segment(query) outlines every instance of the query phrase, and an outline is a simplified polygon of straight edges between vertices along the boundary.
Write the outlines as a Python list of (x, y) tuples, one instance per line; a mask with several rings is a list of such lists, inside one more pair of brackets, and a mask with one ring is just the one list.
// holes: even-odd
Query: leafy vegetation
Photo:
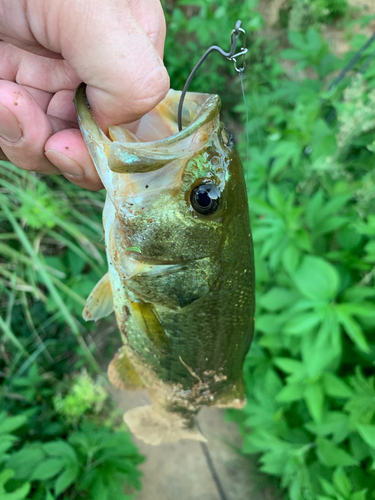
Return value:
[[(107, 395), (102, 379), (95, 374), (102, 373), (93, 355), (94, 349), (104, 352), (107, 346), (90, 335), (90, 324), (84, 325), (80, 318), (85, 299), (95, 284), (106, 271), (102, 236), (101, 213), (103, 206), (103, 193), (92, 193), (81, 190), (60, 179), (39, 178), (35, 175), (18, 169), (9, 163), (0, 161), (0, 272), (1, 276), (0, 355), (0, 375), (4, 380), (0, 389), (0, 498), (6, 500), (28, 499), (32, 500), (75, 499), (104, 500), (113, 498), (128, 499), (123, 490), (125, 484), (131, 489), (140, 488), (140, 473), (137, 468), (142, 459)], [(102, 323), (106, 338), (117, 327)]]
[[(131, 498), (123, 492), (124, 485), (140, 489), (140, 473), (136, 466), (143, 460), (130, 438), (130, 434), (122, 429), (110, 430), (105, 423), (116, 429), (116, 421), (121, 420), (113, 408), (101, 384), (93, 381), (86, 371), (71, 380), (61, 383), (50, 373), (40, 374), (36, 364), (32, 364), (26, 373), (13, 378), (8, 378), (0, 394), (1, 411), (0, 416), (0, 498), (6, 500), (36, 500), (71, 499), (104, 500), (114, 498), (126, 500)], [(103, 412), (104, 403), (108, 411)]]
[[(257, 1), (211, 0), (164, 1), (168, 25), (166, 60), (173, 88), (182, 88), (194, 62), (214, 43), (229, 48), (229, 35), (237, 19), (241, 19), (248, 35), (248, 52), (244, 83), (249, 115), (247, 122), (239, 80), (228, 62), (213, 53), (192, 80), (191, 90), (219, 93), (222, 98), (224, 120), (236, 134), (241, 155), (246, 158), (246, 136), (240, 132), (247, 126), (250, 165), (246, 168), (257, 272), (257, 299), (256, 336), (245, 365), (248, 404), (243, 411), (229, 414), (238, 421), (244, 437), (244, 454), (258, 454), (261, 470), (277, 477), (290, 500), (370, 500), (375, 498), (375, 340), (375, 194), (375, 74), (370, 47), (349, 74), (336, 86), (330, 84), (366, 39), (363, 35), (351, 35), (352, 50), (340, 60), (331, 51), (320, 33), (321, 24), (351, 15), (345, 0), (292, 0), (281, 14), (280, 24), (286, 31), (287, 47), (261, 34), (265, 22), (255, 10)], [(0, 374), (3, 380), (0, 396), (0, 499), (123, 498), (122, 485), (140, 487), (137, 466), (141, 459), (125, 431), (121, 428), (97, 374), (94, 348), (105, 348), (79, 317), (86, 297), (106, 270), (101, 226), (102, 194), (83, 191), (60, 179), (39, 178), (0, 161), (0, 333)], [(112, 325), (102, 324), (109, 334)]]
[(292, 0), (289, 4), (287, 8), (288, 29), (291, 31), (305, 31), (311, 27), (319, 28), (324, 23), (332, 24), (334, 21), (348, 13), (349, 8), (347, 0)]
[[(373, 145), (374, 139), (373, 68), (361, 76), (352, 76), (330, 91), (328, 84), (333, 78), (333, 70), (343, 66), (346, 61), (339, 61), (329, 51), (327, 44), (316, 31), (310, 30), (305, 34), (289, 32), (290, 48), (281, 52), (279, 57), (295, 62), (295, 76), (291, 80), (282, 72), (266, 86), (249, 92), (250, 177), (248, 185), (256, 258), (258, 307), (256, 321), (257, 337), (250, 351), (245, 368), (248, 403), (241, 416), (244, 436), (244, 453), (260, 453), (261, 470), (279, 477), (291, 500), (372, 499), (375, 492), (375, 380), (374, 376), (375, 344), (373, 334), (375, 325), (374, 256), (375, 186)], [(307, 70), (315, 76), (308, 79), (302, 70)]]
[[(278, 477), (288, 499), (295, 500), (369, 500), (375, 497), (375, 343), (373, 334), (375, 325), (375, 184), (374, 155), (375, 125), (373, 48), (368, 48), (344, 80), (331, 85), (338, 73), (366, 40), (365, 35), (351, 35), (352, 50), (340, 60), (333, 54), (317, 29), (321, 24), (348, 13), (346, 2), (337, 2), (332, 9), (327, 2), (295, 2), (288, 4), (288, 46), (276, 47), (276, 43), (265, 39), (260, 30), (263, 24), (258, 14), (242, 17), (244, 29), (251, 33), (244, 82), (249, 115), (247, 125), (249, 147), (248, 188), (255, 250), (257, 290), (256, 336), (245, 365), (248, 404), (242, 412), (230, 412), (229, 416), (239, 422), (244, 438), (243, 453), (258, 455), (261, 469), (271, 475)], [(219, 74), (224, 76), (226, 60), (211, 58), (195, 83), (195, 90), (218, 91), (222, 95), (225, 121), (233, 124), (239, 118), (246, 127), (245, 105), (240, 103), (230, 110), (233, 100), (225, 97), (228, 88), (240, 98), (240, 83), (226, 75), (226, 88), (220, 88)], [(214, 42), (227, 46), (224, 36), (234, 24), (246, 2), (233, 6), (228, 2), (222, 28), (213, 34), (209, 22), (217, 11), (200, 9), (201, 28), (193, 33), (204, 47)], [(308, 4), (310, 19), (305, 26), (296, 24), (295, 12), (303, 4)], [(241, 135), (237, 145), (246, 159), (246, 135)], [(174, 28), (181, 38), (190, 20), (186, 19)], [(173, 22), (190, 14), (183, 6), (179, 12), (173, 11)], [(209, 42), (200, 37), (202, 30), (212, 35)], [(354, 32), (352, 20), (347, 26)]]

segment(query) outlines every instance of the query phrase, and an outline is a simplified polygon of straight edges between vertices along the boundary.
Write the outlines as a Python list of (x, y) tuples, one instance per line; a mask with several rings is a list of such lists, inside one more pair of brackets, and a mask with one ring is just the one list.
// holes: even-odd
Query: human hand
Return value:
[(94, 167), (78, 128), (73, 103), (74, 88), (83, 80), (87, 85), (86, 92), (93, 114), (104, 131), (108, 125), (133, 122), (157, 105), (165, 96), (169, 88), (169, 79), (162, 61), (165, 36), (165, 20), (159, 0), (0, 0), (0, 158), (5, 156), (21, 169), (45, 173), (61, 173), (74, 183), (88, 189), (97, 190), (103, 187)]

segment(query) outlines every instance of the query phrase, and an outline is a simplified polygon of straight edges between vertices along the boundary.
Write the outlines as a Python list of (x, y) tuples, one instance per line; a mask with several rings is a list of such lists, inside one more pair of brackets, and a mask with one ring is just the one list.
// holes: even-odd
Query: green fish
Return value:
[(125, 414), (124, 419), (134, 434), (145, 442), (153, 444), (185, 438), (206, 440), (195, 427), (194, 419), (202, 405), (240, 408), (245, 404), (242, 373), (243, 362), (252, 340), (254, 320), (254, 262), (247, 196), (242, 164), (231, 137), (220, 121), (220, 101), (219, 96), (192, 92), (186, 95), (182, 119), (183, 129), (179, 133), (177, 125), (177, 108), (181, 93), (171, 90), (163, 101), (142, 119), (135, 135), (122, 126), (111, 126), (107, 135), (100, 129), (92, 115), (86, 98), (85, 85), (81, 84), (76, 91), (75, 106), (82, 134), (107, 193), (103, 218), (109, 272), (98, 282), (88, 299), (83, 315), (86, 320), (97, 320), (115, 310), (123, 344), (108, 368), (109, 379), (115, 386), (126, 389), (148, 388), (153, 405), (133, 409)]

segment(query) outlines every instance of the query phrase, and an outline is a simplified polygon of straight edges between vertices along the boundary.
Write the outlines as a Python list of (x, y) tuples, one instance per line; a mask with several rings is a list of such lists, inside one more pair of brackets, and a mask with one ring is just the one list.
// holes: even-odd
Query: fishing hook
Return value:
[[(246, 32), (241, 26), (241, 22), (239, 19), (231, 33), (231, 44), (230, 51), (226, 52), (218, 46), (214, 45), (208, 48), (204, 54), (200, 59), (190, 74), (186, 82), (181, 95), (178, 108), (178, 127), (180, 132), (182, 129), (182, 112), (184, 99), (192, 79), (199, 68), (211, 52), (218, 51), (221, 55), (234, 63), (234, 68), (238, 73), (242, 74), (245, 68), (245, 55), (248, 50), (246, 47)], [(242, 45), (241, 50), (237, 53), (235, 53), (240, 34), (242, 34)], [(242, 67), (238, 68), (236, 58), (240, 57), (242, 55)]]

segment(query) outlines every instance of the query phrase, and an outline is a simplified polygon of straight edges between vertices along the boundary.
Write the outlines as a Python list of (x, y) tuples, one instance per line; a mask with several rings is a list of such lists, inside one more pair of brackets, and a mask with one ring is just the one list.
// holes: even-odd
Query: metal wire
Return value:
[[(186, 82), (181, 95), (178, 108), (178, 127), (180, 132), (182, 129), (182, 112), (184, 100), (190, 84), (196, 72), (211, 52), (217, 51), (224, 57), (234, 62), (234, 66), (237, 72), (242, 72), (245, 67), (244, 56), (247, 52), (247, 48), (245, 47), (246, 37), (245, 31), (241, 27), (241, 22), (239, 19), (236, 23), (235, 28), (231, 34), (231, 47), (229, 52), (226, 52), (218, 46), (214, 45), (208, 48), (204, 55), (200, 59), (190, 74)], [(240, 34), (242, 34), (242, 49), (236, 55), (235, 52)], [(236, 57), (243, 56), (243, 68), (237, 68)]]

